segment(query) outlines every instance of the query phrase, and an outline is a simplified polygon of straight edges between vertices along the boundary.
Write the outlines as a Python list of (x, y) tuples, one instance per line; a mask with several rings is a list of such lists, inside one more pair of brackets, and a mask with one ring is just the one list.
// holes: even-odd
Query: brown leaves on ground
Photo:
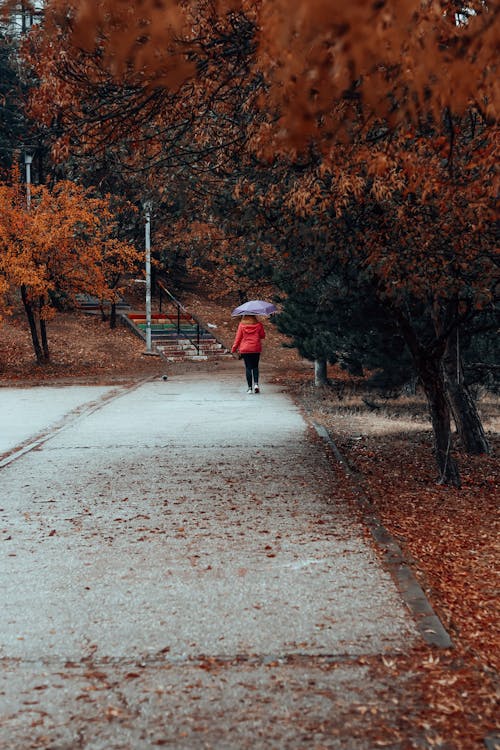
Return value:
[(498, 664), (498, 557), (499, 521), (498, 514), (499, 480), (498, 463), (493, 456), (473, 457), (460, 456), (464, 486), (461, 490), (437, 487), (429, 435), (416, 433), (405, 451), (401, 451), (401, 439), (395, 436), (363, 439), (348, 450), (348, 458), (362, 474), (361, 485), (374, 503), (384, 525), (398, 540), (410, 559), (412, 566), (433, 607), (451, 636), (456, 647), (439, 659), (430, 657), (420, 662), (419, 683), (426, 704), (421, 713), (422, 726), (432, 726), (434, 734), (441, 735), (454, 748), (472, 748), (495, 727), (495, 694)]
[[(425, 425), (424, 410), (419, 414), (415, 400), (403, 399), (374, 412), (364, 405), (361, 397), (350, 397), (350, 405), (339, 399), (333, 388), (312, 390), (310, 385), (295, 386), (294, 390), (312, 417), (327, 428), (355, 474), (349, 479), (340, 466), (335, 464), (339, 481), (355, 502), (361, 497), (368, 498), (383, 524), (398, 542), (434, 609), (452, 638), (454, 648), (443, 652), (433, 651), (423, 646), (408, 655), (391, 657), (395, 671), (418, 674), (416, 689), (423, 698), (414, 716), (407, 715), (405, 721), (425, 737), (430, 746), (458, 749), (482, 746), (483, 739), (495, 729), (496, 693), (498, 686), (498, 556), (499, 524), (498, 505), (500, 474), (496, 457), (500, 444), (497, 433), (492, 430), (498, 410), (498, 401), (490, 398), (483, 406), (485, 423), (493, 449), (491, 456), (470, 456), (459, 454), (463, 486), (461, 490), (437, 485), (430, 427)], [(386, 671), (388, 664), (373, 666)]]
[(0, 382), (15, 384), (68, 380), (83, 379), (87, 382), (101, 382), (133, 377), (159, 374), (165, 371), (165, 364), (156, 357), (144, 356), (145, 343), (120, 324), (113, 331), (107, 322), (101, 321), (100, 316), (81, 313), (59, 313), (48, 325), (52, 361), (44, 366), (37, 365), (25, 317), (21, 314), (5, 318), (0, 325)]
[(365, 437), (347, 449), (348, 460), (362, 475), (360, 484), (374, 504), (384, 524), (401, 543), (414, 561), (423, 583), (452, 639), (458, 638), (466, 650), (479, 658), (486, 668), (498, 669), (498, 612), (497, 608), (498, 574), (495, 569), (498, 552), (499, 527), (498, 504), (500, 478), (497, 459), (493, 456), (471, 457), (461, 456), (464, 485), (462, 490), (437, 486), (429, 435), (417, 432), (403, 451), (401, 436)]
[[(416, 399), (401, 399), (373, 409), (372, 397), (363, 402), (358, 383), (353, 384), (344, 373), (334, 370), (336, 388), (312, 388), (313, 370), (290, 349), (283, 348), (284, 341), (269, 323), (263, 361), (272, 367), (274, 382), (292, 391), (309, 414), (327, 427), (356, 475), (350, 479), (336, 462), (332, 465), (343, 493), (355, 502), (361, 495), (368, 497), (386, 529), (396, 538), (435, 610), (453, 639), (454, 649), (438, 652), (423, 644), (407, 654), (367, 658), (366, 663), (374, 674), (386, 679), (392, 674), (415, 675), (414, 705), (406, 706), (397, 738), (392, 723), (382, 715), (370, 722), (377, 736), (376, 747), (415, 737), (425, 738), (426, 746), (463, 750), (483, 746), (483, 738), (495, 729), (495, 693), (498, 664), (498, 610), (496, 596), (498, 589), (498, 502), (500, 478), (495, 452), (500, 446), (494, 423), (498, 418), (498, 403), (493, 398), (482, 403), (483, 416), (494, 451), (491, 456), (472, 457), (460, 455), (463, 488), (459, 490), (437, 485), (430, 433), (424, 406)], [(43, 367), (36, 366), (24, 317), (7, 317), (0, 328), (0, 382), (9, 383), (85, 379), (85, 383), (165, 372), (164, 362), (143, 355), (144, 343), (121, 325), (113, 331), (95, 315), (62, 313), (49, 323), (54, 363)], [(198, 316), (218, 328), (213, 331), (229, 345), (234, 331), (229, 306), (200, 298), (193, 293), (182, 300)]]

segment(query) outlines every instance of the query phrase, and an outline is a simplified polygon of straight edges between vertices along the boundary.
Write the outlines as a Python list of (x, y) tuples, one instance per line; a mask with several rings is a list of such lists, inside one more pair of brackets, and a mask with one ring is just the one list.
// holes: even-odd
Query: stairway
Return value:
[[(202, 361), (231, 355), (223, 343), (219, 341), (197, 320), (183, 308), (178, 308), (169, 312), (155, 313), (151, 314), (151, 338), (152, 348), (168, 361), (173, 362), (186, 360), (197, 361)], [(146, 340), (146, 315), (142, 312), (124, 312), (121, 316), (137, 335)]]
[[(110, 300), (102, 300), (89, 294), (76, 294), (76, 307), (84, 312), (95, 313), (100, 312), (102, 308), (110, 310), (111, 304)], [(130, 306), (122, 297), (115, 305), (117, 311), (130, 310)]]

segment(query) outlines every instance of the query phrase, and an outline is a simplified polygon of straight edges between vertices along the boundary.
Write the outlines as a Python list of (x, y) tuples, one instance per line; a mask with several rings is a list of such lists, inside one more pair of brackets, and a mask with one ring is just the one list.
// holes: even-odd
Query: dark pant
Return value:
[(245, 364), (245, 368), (247, 383), (249, 388), (253, 387), (252, 386), (252, 377), (253, 379), (253, 383), (258, 384), (259, 380), (259, 365), (260, 353), (243, 353), (242, 356)]

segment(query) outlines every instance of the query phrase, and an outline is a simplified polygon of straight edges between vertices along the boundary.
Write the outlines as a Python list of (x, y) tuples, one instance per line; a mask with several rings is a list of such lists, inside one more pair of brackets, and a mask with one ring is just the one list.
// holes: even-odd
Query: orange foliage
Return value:
[[(142, 62), (120, 57), (120, 50), (115, 50), (110, 61), (111, 43), (106, 33), (100, 35), (94, 50), (83, 49), (75, 43), (72, 20), (53, 15), (49, 4), (48, 19), (43, 26), (30, 32), (23, 43), (23, 59), (33, 70), (38, 85), (32, 90), (29, 105), (29, 117), (47, 127), (47, 137), (52, 143), (52, 157), (58, 163), (70, 156), (100, 158), (106, 165), (113, 164), (115, 170), (142, 171), (140, 191), (148, 189), (162, 196), (177, 188), (178, 173), (186, 164), (190, 169), (201, 153), (222, 165), (227, 157), (227, 150), (241, 142), (238, 119), (233, 117), (235, 109), (241, 112), (247, 107), (255, 84), (248, 64), (253, 46), (251, 22), (244, 18), (218, 18), (213, 12), (212, 2), (183, 7), (188, 29), (175, 49), (167, 45), (161, 53), (143, 36), (138, 54)], [(152, 182), (159, 167), (163, 172), (155, 185), (144, 185)], [(151, 62), (146, 61), (143, 56), (155, 49)], [(124, 21), (130, 20), (136, 9), (124, 14)], [(103, 3), (95, 18), (106, 11)], [(160, 34), (161, 24), (153, 28)]]
[[(294, 180), (278, 181), (264, 194), (265, 205), (276, 212), (281, 209), (284, 223), (296, 217), (302, 222), (313, 216), (316, 227), (322, 226), (325, 238), (330, 234), (336, 239), (334, 253), (340, 262), (355, 262), (375, 279), (379, 294), (395, 299), (409, 293), (425, 301), (459, 297), (480, 308), (492, 301), (497, 270), (492, 239), (492, 229), (495, 223), (498, 182), (494, 167), (498, 151), (498, 131), (479, 126), (473, 135), (466, 117), (462, 122), (455, 120), (452, 138), (440, 128), (426, 133), (412, 130), (400, 133), (388, 133), (377, 143), (371, 143), (366, 139), (361, 123), (356, 137), (347, 142), (330, 145), (318, 165), (304, 169)], [(239, 202), (255, 202), (255, 186), (249, 178), (237, 184), (236, 196)], [(357, 217), (358, 225), (341, 239), (336, 233), (334, 218), (340, 220), (350, 214)], [(327, 261), (322, 247), (318, 254)]]
[(62, 181), (51, 190), (44, 186), (31, 186), (31, 205), (29, 209), (20, 185), (0, 184), (0, 267), (4, 280), (14, 287), (26, 286), (30, 299), (45, 298), (50, 308), (49, 297), (50, 293), (61, 293), (73, 300), (79, 292), (90, 292), (104, 297), (110, 289), (106, 277), (118, 266), (130, 266), (131, 260), (138, 261), (136, 250), (131, 246), (108, 237), (112, 220), (108, 200), (91, 197), (75, 183)]
[[(171, 234), (177, 247), (184, 247), (187, 256), (186, 267), (189, 273), (203, 282), (204, 289), (210, 298), (220, 298), (222, 287), (227, 295), (237, 295), (242, 299), (269, 295), (272, 290), (262, 288), (269, 285), (257, 283), (249, 276), (245, 274), (245, 265), (250, 262), (250, 255), (245, 246), (244, 237), (230, 237), (215, 224), (207, 222), (179, 220), (171, 229)], [(273, 253), (273, 248), (266, 245), (263, 249), (269, 259)]]
[(466, 14), (456, 15), (453, 3), (415, 0), (389, 0), (383, 3), (361, 0), (351, 3), (335, 0), (267, 0), (211, 3), (204, 0), (129, 3), (122, 0), (50, 0), (46, 4), (46, 15), (49, 32), (56, 35), (62, 17), (71, 17), (75, 45), (91, 51), (98, 42), (103, 51), (105, 65), (117, 77), (134, 70), (148, 84), (174, 90), (194, 74), (190, 55), (198, 47), (197, 31), (192, 20), (204, 16), (214, 22), (234, 12), (245, 12), (255, 24), (257, 42), (256, 67), (266, 75), (269, 86), (269, 102), (281, 112), (281, 137), (288, 142), (302, 144), (311, 137), (329, 140), (342, 120), (351, 121), (351, 106), (339, 110), (332, 106), (348, 93), (378, 115), (388, 117), (394, 123), (409, 119), (415, 123), (424, 111), (437, 116), (446, 105), (461, 114), (473, 103), (481, 107), (486, 119), (498, 117), (498, 78), (495, 64), (498, 41), (498, 1), (468, 2)]
[(290, 0), (264, 0), (262, 6), (259, 54), (262, 68), (270, 71), (271, 97), (282, 112), (281, 124), (285, 135), (302, 143), (308, 136), (323, 139), (338, 128), (338, 121), (350, 117), (349, 108), (337, 112), (332, 106), (350, 91), (353, 99), (362, 101), (367, 109), (396, 123), (404, 119), (416, 122), (425, 111), (438, 117), (444, 107), (449, 106), (456, 112), (464, 112), (472, 102), (484, 102), (487, 116), (498, 117), (498, 81), (492, 63), (498, 38), (498, 3), (475, 3), (475, 14), (458, 24), (451, 3), (423, 3), (418, 0), (395, 0), (376, 4), (368, 0), (348, 4), (340, 0), (304, 0), (294, 3), (294, 12), (290, 12)]
[(112, 237), (114, 227), (109, 198), (92, 198), (84, 189), (69, 181), (61, 181), (51, 191), (45, 186), (31, 186), (29, 206), (23, 186), (16, 182), (12, 184), (0, 183), (0, 278), (4, 293), (8, 288), (21, 289), (27, 314), (33, 314), (41, 320), (48, 320), (55, 314), (54, 299), (60, 299), (67, 305), (73, 303), (78, 293), (92, 293), (100, 298), (113, 299), (120, 273), (132, 271), (137, 265), (141, 257), (132, 245)]

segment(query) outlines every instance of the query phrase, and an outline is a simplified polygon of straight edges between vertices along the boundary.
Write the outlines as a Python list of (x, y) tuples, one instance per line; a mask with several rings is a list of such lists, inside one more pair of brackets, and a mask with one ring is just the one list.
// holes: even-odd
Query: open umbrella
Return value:
[(268, 316), (276, 312), (277, 308), (271, 303), (260, 300), (251, 300), (234, 309), (231, 313), (232, 317), (238, 316), (249, 315)]

